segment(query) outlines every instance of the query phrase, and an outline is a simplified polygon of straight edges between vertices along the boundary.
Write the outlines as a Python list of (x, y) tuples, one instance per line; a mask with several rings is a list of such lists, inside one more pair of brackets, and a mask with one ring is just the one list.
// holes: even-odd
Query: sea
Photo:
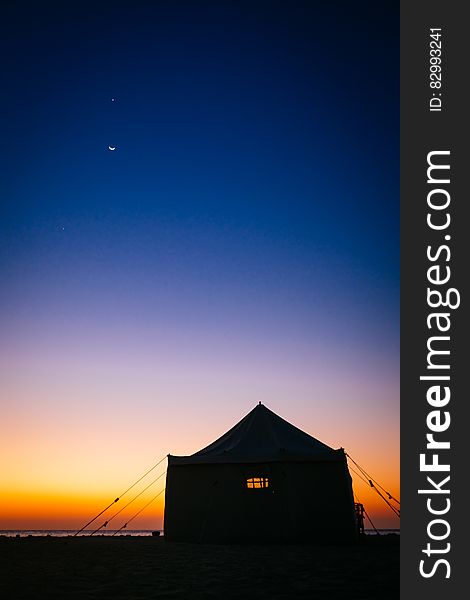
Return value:
[[(0, 536), (7, 537), (71, 537), (75, 535), (76, 530), (0, 530)], [(107, 530), (99, 533), (94, 533), (95, 537), (107, 537), (115, 535), (122, 537), (129, 537), (134, 536), (138, 537), (151, 536), (163, 536), (163, 530)], [(377, 531), (382, 535), (393, 534), (400, 535), (400, 529), (378, 529)], [(84, 530), (78, 534), (79, 536), (92, 534), (94, 530)], [(376, 531), (369, 529), (365, 530), (366, 535), (377, 535)]]

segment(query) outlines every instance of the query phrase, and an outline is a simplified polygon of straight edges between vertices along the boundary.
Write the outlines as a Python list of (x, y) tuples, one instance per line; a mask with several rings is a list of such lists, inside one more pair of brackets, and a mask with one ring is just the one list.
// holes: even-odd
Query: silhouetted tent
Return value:
[(356, 535), (352, 482), (343, 448), (334, 450), (281, 418), (260, 403), (227, 433), (205, 448), (190, 456), (168, 456), (164, 527), (165, 538), (170, 541), (214, 543), (267, 543), (310, 542), (354, 539)]

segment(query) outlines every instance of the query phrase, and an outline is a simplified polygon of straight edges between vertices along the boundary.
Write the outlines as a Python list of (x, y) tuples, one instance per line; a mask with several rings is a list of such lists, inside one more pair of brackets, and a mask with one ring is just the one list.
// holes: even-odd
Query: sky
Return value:
[[(191, 454), (221, 436), (260, 401), (279, 415), (330, 446), (344, 449), (395, 496), (399, 497), (399, 199), (398, 6), (397, 2), (233, 1), (135, 1), (10, 3), (3, 20), (2, 60), (5, 64), (0, 109), (3, 133), (1, 142), (0, 297), (0, 452), (3, 464), (0, 485), (0, 529), (77, 529), (166, 454)], [(353, 476), (355, 493), (378, 527), (399, 527), (399, 522), (367, 485)], [(160, 528), (164, 495), (132, 522), (135, 528)], [(128, 518), (161, 489), (163, 478), (129, 507)]]

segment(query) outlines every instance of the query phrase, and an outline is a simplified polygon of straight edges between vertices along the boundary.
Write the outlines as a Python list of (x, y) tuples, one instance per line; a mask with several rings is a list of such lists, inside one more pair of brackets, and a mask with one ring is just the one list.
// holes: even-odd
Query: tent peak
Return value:
[(218, 439), (193, 455), (186, 457), (175, 457), (178, 462), (187, 464), (194, 463), (235, 462), (241, 463), (250, 462), (266, 462), (292, 460), (315, 461), (344, 460), (344, 452), (340, 450), (335, 450), (306, 433), (280, 417), (260, 402), (255, 406), (244, 418)]

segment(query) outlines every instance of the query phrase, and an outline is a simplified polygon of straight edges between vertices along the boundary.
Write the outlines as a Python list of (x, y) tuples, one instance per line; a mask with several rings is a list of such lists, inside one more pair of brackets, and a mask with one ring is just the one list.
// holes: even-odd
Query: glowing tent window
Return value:
[(248, 489), (261, 489), (268, 488), (269, 486), (269, 479), (266, 477), (251, 477), (246, 480), (246, 484)]

